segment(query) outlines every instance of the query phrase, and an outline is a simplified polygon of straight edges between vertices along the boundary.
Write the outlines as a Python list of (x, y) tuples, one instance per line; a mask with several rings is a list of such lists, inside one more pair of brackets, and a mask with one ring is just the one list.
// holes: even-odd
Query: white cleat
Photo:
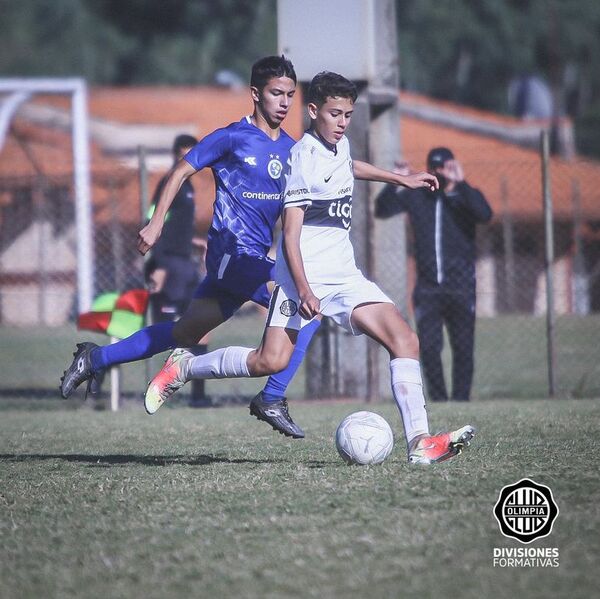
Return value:
[(181, 348), (177, 348), (170, 354), (162, 368), (154, 377), (150, 382), (147, 388), (144, 399), (144, 406), (147, 413), (151, 415), (155, 413), (167, 400), (187, 382), (187, 364), (195, 355), (186, 349)]

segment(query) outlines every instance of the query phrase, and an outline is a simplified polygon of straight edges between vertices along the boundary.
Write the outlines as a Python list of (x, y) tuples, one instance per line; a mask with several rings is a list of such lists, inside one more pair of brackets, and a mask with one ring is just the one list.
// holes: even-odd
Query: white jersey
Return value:
[[(307, 280), (312, 291), (320, 301), (321, 312), (353, 334), (361, 334), (361, 330), (355, 330), (352, 324), (352, 314), (355, 307), (369, 303), (393, 303), (391, 299), (382, 292), (376, 284), (366, 279), (356, 266), (353, 249), (349, 236), (351, 221), (353, 184), (354, 180), (348, 140), (343, 136), (333, 150), (309, 133), (305, 133), (301, 140), (291, 148), (291, 169), (284, 195), (284, 208), (296, 206), (306, 206), (300, 240), (300, 248)], [(275, 271), (276, 286), (271, 299), (267, 325), (277, 327), (299, 330), (309, 322), (301, 317), (298, 311), (300, 300), (280, 244), (277, 256)]]
[[(304, 267), (309, 284), (318, 283), (334, 284), (354, 275), (359, 272), (356, 266), (353, 248), (349, 236), (352, 214), (352, 196), (354, 180), (348, 140), (344, 135), (332, 150), (325, 146), (323, 142), (307, 132), (291, 149), (291, 167), (284, 194), (284, 208), (300, 206), (306, 206), (303, 225), (300, 238), (300, 246)], [(281, 246), (278, 251), (275, 272), (275, 281), (289, 280), (290, 276)]]

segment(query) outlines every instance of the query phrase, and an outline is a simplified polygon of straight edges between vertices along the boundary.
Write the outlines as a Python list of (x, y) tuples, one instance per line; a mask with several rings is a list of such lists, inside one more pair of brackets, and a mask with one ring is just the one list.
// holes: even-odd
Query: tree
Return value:
[(402, 85), (407, 89), (498, 111), (507, 111), (507, 88), (511, 78), (524, 73), (542, 74), (557, 91), (560, 108), (575, 116), (600, 99), (600, 4), (595, 0), (450, 0), (398, 0), (398, 22)]
[(231, 69), (247, 79), (251, 64), (259, 57), (276, 52), (276, 0), (221, 0), (217, 2), (193, 0), (127, 0), (37, 0), (26, 5), (12, 0), (0, 0), (0, 29), (3, 51), (0, 55), (0, 73), (6, 76), (57, 76), (76, 75), (86, 77), (91, 83), (126, 85), (148, 83), (179, 84), (204, 84), (212, 82), (216, 71), (224, 68)]

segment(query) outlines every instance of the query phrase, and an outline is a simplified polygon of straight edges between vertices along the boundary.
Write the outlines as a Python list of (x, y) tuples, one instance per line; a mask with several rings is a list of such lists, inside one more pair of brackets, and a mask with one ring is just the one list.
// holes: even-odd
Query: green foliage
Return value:
[(3, 50), (0, 54), (0, 74), (6, 76), (56, 76), (79, 75), (96, 84), (141, 84), (146, 83), (191, 84), (211, 83), (217, 70), (227, 68), (247, 79), (250, 66), (257, 58), (276, 51), (276, 0), (221, 0), (217, 2), (182, 0), (156, 1), (142, 0), (36, 0), (28, 5), (10, 0), (0, 0), (0, 32)]
[(520, 74), (536, 73), (545, 76), (553, 87), (561, 89), (567, 85), (565, 71), (569, 66), (578, 79), (568, 85), (590, 87), (590, 94), (597, 97), (600, 92), (600, 4), (594, 0), (478, 0), (399, 0), (397, 13), (401, 54), (401, 80), (406, 88), (435, 96), (500, 111), (507, 111), (506, 93), (509, 80)]

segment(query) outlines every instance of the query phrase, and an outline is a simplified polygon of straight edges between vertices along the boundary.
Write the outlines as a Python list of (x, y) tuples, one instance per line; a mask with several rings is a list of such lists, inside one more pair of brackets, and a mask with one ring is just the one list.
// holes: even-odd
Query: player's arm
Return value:
[(228, 128), (221, 128), (211, 133), (198, 142), (177, 164), (171, 172), (163, 188), (158, 203), (150, 221), (138, 234), (138, 249), (143, 255), (154, 245), (160, 236), (166, 215), (176, 195), (184, 181), (196, 172), (213, 165), (217, 162), (231, 150), (231, 135)]
[(312, 292), (309, 285), (304, 268), (300, 246), (300, 238), (304, 216), (304, 211), (307, 206), (292, 206), (285, 208), (283, 216), (283, 248), (284, 254), (289, 270), (297, 289), (300, 301), (299, 312), (302, 317), (308, 320), (316, 316), (320, 310), (320, 301)]
[(353, 163), (353, 174), (356, 179), (381, 182), (399, 185), (412, 189), (422, 188), (423, 187), (432, 190), (439, 189), (439, 184), (437, 178), (432, 174), (425, 172), (420, 172), (404, 175), (380, 168), (365, 162), (355, 160)]
[(197, 171), (197, 170), (184, 159), (181, 159), (171, 172), (165, 184), (162, 189), (156, 208), (148, 224), (140, 230), (138, 234), (137, 247), (141, 254), (146, 254), (149, 250), (156, 242), (160, 236), (166, 215), (175, 197), (184, 181)]

